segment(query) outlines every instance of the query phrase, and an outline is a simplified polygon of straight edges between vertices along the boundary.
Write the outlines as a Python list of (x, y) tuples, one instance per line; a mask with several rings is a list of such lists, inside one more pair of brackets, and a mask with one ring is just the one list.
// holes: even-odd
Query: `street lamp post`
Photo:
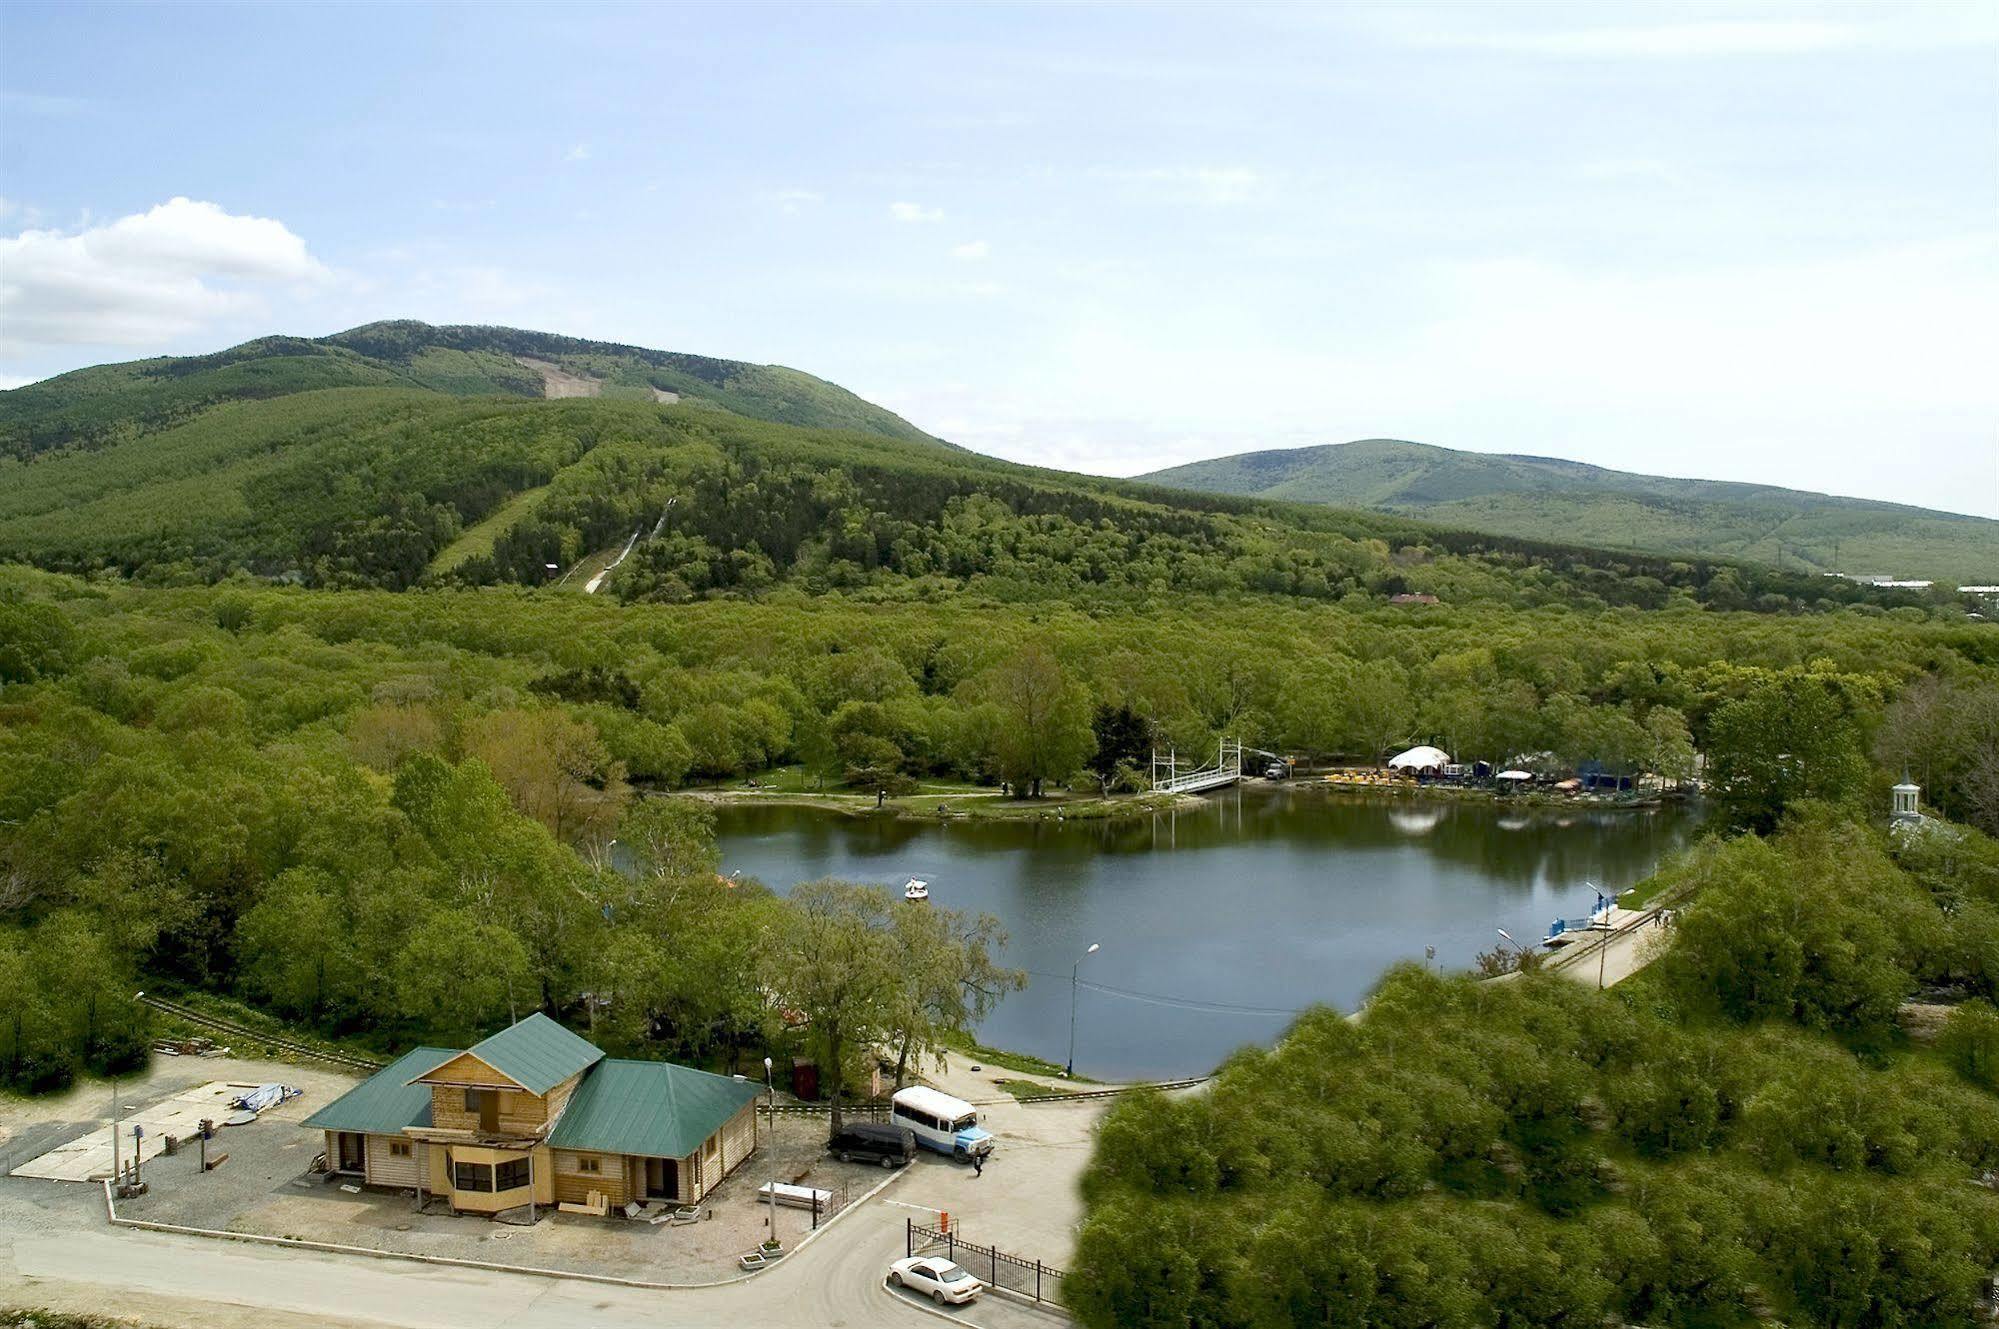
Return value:
[(1077, 993), (1080, 965), (1083, 960), (1100, 949), (1100, 943), (1092, 942), (1072, 967), (1072, 992), (1069, 1049), (1065, 1075), (1073, 1077), (1077, 1003)]
[(1611, 937), (1610, 902), (1601, 889), (1592, 882), (1585, 882), (1597, 895), (1597, 925), (1603, 934), (1599, 942), (1599, 991), (1605, 989), (1605, 968), (1607, 960), (1607, 952)]
[[(774, 1164), (775, 1109), (773, 1067), (773, 1059), (766, 1055), (763, 1060), (766, 1072), (769, 1134), (771, 1139), (772, 1159)], [(775, 1224), (777, 1208), (777, 1174), (772, 1171), (769, 1192), (769, 1241), (778, 1241)]]

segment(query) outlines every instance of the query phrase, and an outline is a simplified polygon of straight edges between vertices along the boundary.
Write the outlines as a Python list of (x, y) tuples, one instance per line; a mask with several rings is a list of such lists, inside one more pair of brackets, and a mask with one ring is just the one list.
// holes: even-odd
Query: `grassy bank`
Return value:
[[(1046, 1077), (1064, 1078), (1063, 1066), (1029, 1055), (986, 1046), (967, 1036), (949, 1037), (944, 1043), (949, 1050), (971, 1059), (981, 1065)], [(1100, 1083), (1085, 1076), (1075, 1075), (1066, 1078), (1075, 1084), (1094, 1085)], [(1039, 1087), (1021, 1092), (1044, 1092)]]

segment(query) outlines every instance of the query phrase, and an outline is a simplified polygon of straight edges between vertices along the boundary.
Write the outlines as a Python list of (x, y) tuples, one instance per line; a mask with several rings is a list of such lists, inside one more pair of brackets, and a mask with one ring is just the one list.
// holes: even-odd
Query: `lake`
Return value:
[(1467, 969), (1502, 927), (1531, 947), (1556, 916), (1585, 914), (1595, 900), (1585, 881), (1616, 890), (1635, 884), (1696, 835), (1697, 814), (1683, 807), (1628, 811), (1575, 808), (1513, 809), (1486, 802), (1375, 800), (1336, 794), (1320, 786), (1275, 786), (1258, 782), (1213, 794), (1198, 808), (1127, 822), (908, 821), (779, 806), (724, 807), (717, 815), (724, 872), (741, 871), (785, 892), (798, 882), (828, 876), (901, 885), (912, 875), (929, 881), (934, 906), (995, 914), (1011, 936), (1002, 960), (1031, 974), (1028, 989), (1008, 996), (978, 1031), (983, 1042), (1063, 1062), (1068, 1054), (1072, 966), (1092, 941), (1103, 948), (1083, 961), (1076, 1010), (1076, 1071), (1099, 1079), (1166, 1078), (1206, 1073), (1242, 1044), (1272, 1042), (1302, 1008), (1322, 1001), (1350, 1011), (1396, 960), (1422, 961), (1429, 945), (1443, 969)]

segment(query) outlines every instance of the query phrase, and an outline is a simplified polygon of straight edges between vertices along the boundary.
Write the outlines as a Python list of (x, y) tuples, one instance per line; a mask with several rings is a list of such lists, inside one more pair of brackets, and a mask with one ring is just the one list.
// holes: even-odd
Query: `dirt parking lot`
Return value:
[[(780, 1116), (775, 1139), (765, 1134), (755, 1155), (711, 1194), (699, 1223), (682, 1226), (561, 1214), (544, 1215), (533, 1228), (448, 1213), (434, 1201), (420, 1214), (410, 1191), (349, 1191), (309, 1173), (324, 1137), (299, 1123), (357, 1082), (340, 1071), (266, 1061), (160, 1058), (146, 1075), (120, 1088), (128, 1112), (215, 1080), (256, 1083), (274, 1080), (303, 1088), (303, 1096), (266, 1112), (256, 1123), (222, 1130), (210, 1148), (230, 1156), (217, 1170), (202, 1174), (193, 1148), (151, 1160), (145, 1169), (150, 1194), (120, 1202), (122, 1215), (179, 1225), (670, 1283), (706, 1283), (737, 1274), (736, 1257), (766, 1238), (769, 1211), (755, 1189), (771, 1177), (830, 1190), (845, 1204), (888, 1176), (876, 1166), (842, 1164), (824, 1154), (825, 1118)], [(877, 1201), (894, 1213), (922, 1220), (947, 1210), (963, 1237), (1063, 1268), (1070, 1261), (1083, 1208), (1077, 1188), (1105, 1102), (1025, 1106), (1008, 1099), (992, 1101), (993, 1087), (956, 1066), (941, 1078), (947, 1089), (978, 1100), (1000, 1143), (983, 1173), (926, 1151)], [(103, 1125), (110, 1115), (109, 1087), (95, 1083), (54, 1098), (0, 1100), (0, 1166), (10, 1168)], [(0, 1176), (0, 1211), (38, 1227), (102, 1226), (103, 1215), (99, 1185)], [(812, 1227), (809, 1212), (779, 1207), (777, 1235), (791, 1247)]]
[[(228, 1058), (161, 1058), (142, 1077), (122, 1083), (119, 1097), (126, 1117), (210, 1081), (281, 1082), (305, 1089), (304, 1095), (268, 1110), (253, 1124), (222, 1129), (209, 1147), (228, 1161), (204, 1175), (195, 1146), (149, 1160), (143, 1173), (149, 1192), (118, 1203), (121, 1216), (186, 1226), (674, 1283), (713, 1281), (738, 1274), (737, 1257), (769, 1236), (770, 1212), (755, 1190), (772, 1177), (833, 1192), (836, 1209), (859, 1197), (887, 1176), (877, 1167), (843, 1164), (823, 1153), (827, 1126), (822, 1118), (779, 1116), (775, 1137), (763, 1134), (757, 1152), (703, 1201), (703, 1220), (689, 1226), (543, 1212), (533, 1227), (453, 1214), (433, 1198), (421, 1214), (410, 1191), (348, 1190), (309, 1171), (325, 1137), (299, 1123), (359, 1081), (356, 1077), (324, 1068)], [(0, 1100), (0, 1166), (9, 1170), (104, 1127), (112, 1110), (109, 1086), (94, 1083), (51, 1098)], [(99, 1184), (0, 1176), (0, 1206), (37, 1210), (38, 1222), (102, 1223), (102, 1193)], [(775, 1215), (779, 1240), (792, 1247), (814, 1224), (809, 1211), (779, 1206)]]

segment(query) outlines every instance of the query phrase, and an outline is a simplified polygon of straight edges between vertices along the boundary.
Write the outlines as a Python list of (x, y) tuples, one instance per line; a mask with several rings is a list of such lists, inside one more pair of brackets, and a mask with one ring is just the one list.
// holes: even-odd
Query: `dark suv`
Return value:
[(882, 1123), (850, 1122), (831, 1137), (827, 1148), (843, 1162), (876, 1161), (885, 1169), (906, 1164), (915, 1156), (916, 1144), (914, 1134), (906, 1128)]

